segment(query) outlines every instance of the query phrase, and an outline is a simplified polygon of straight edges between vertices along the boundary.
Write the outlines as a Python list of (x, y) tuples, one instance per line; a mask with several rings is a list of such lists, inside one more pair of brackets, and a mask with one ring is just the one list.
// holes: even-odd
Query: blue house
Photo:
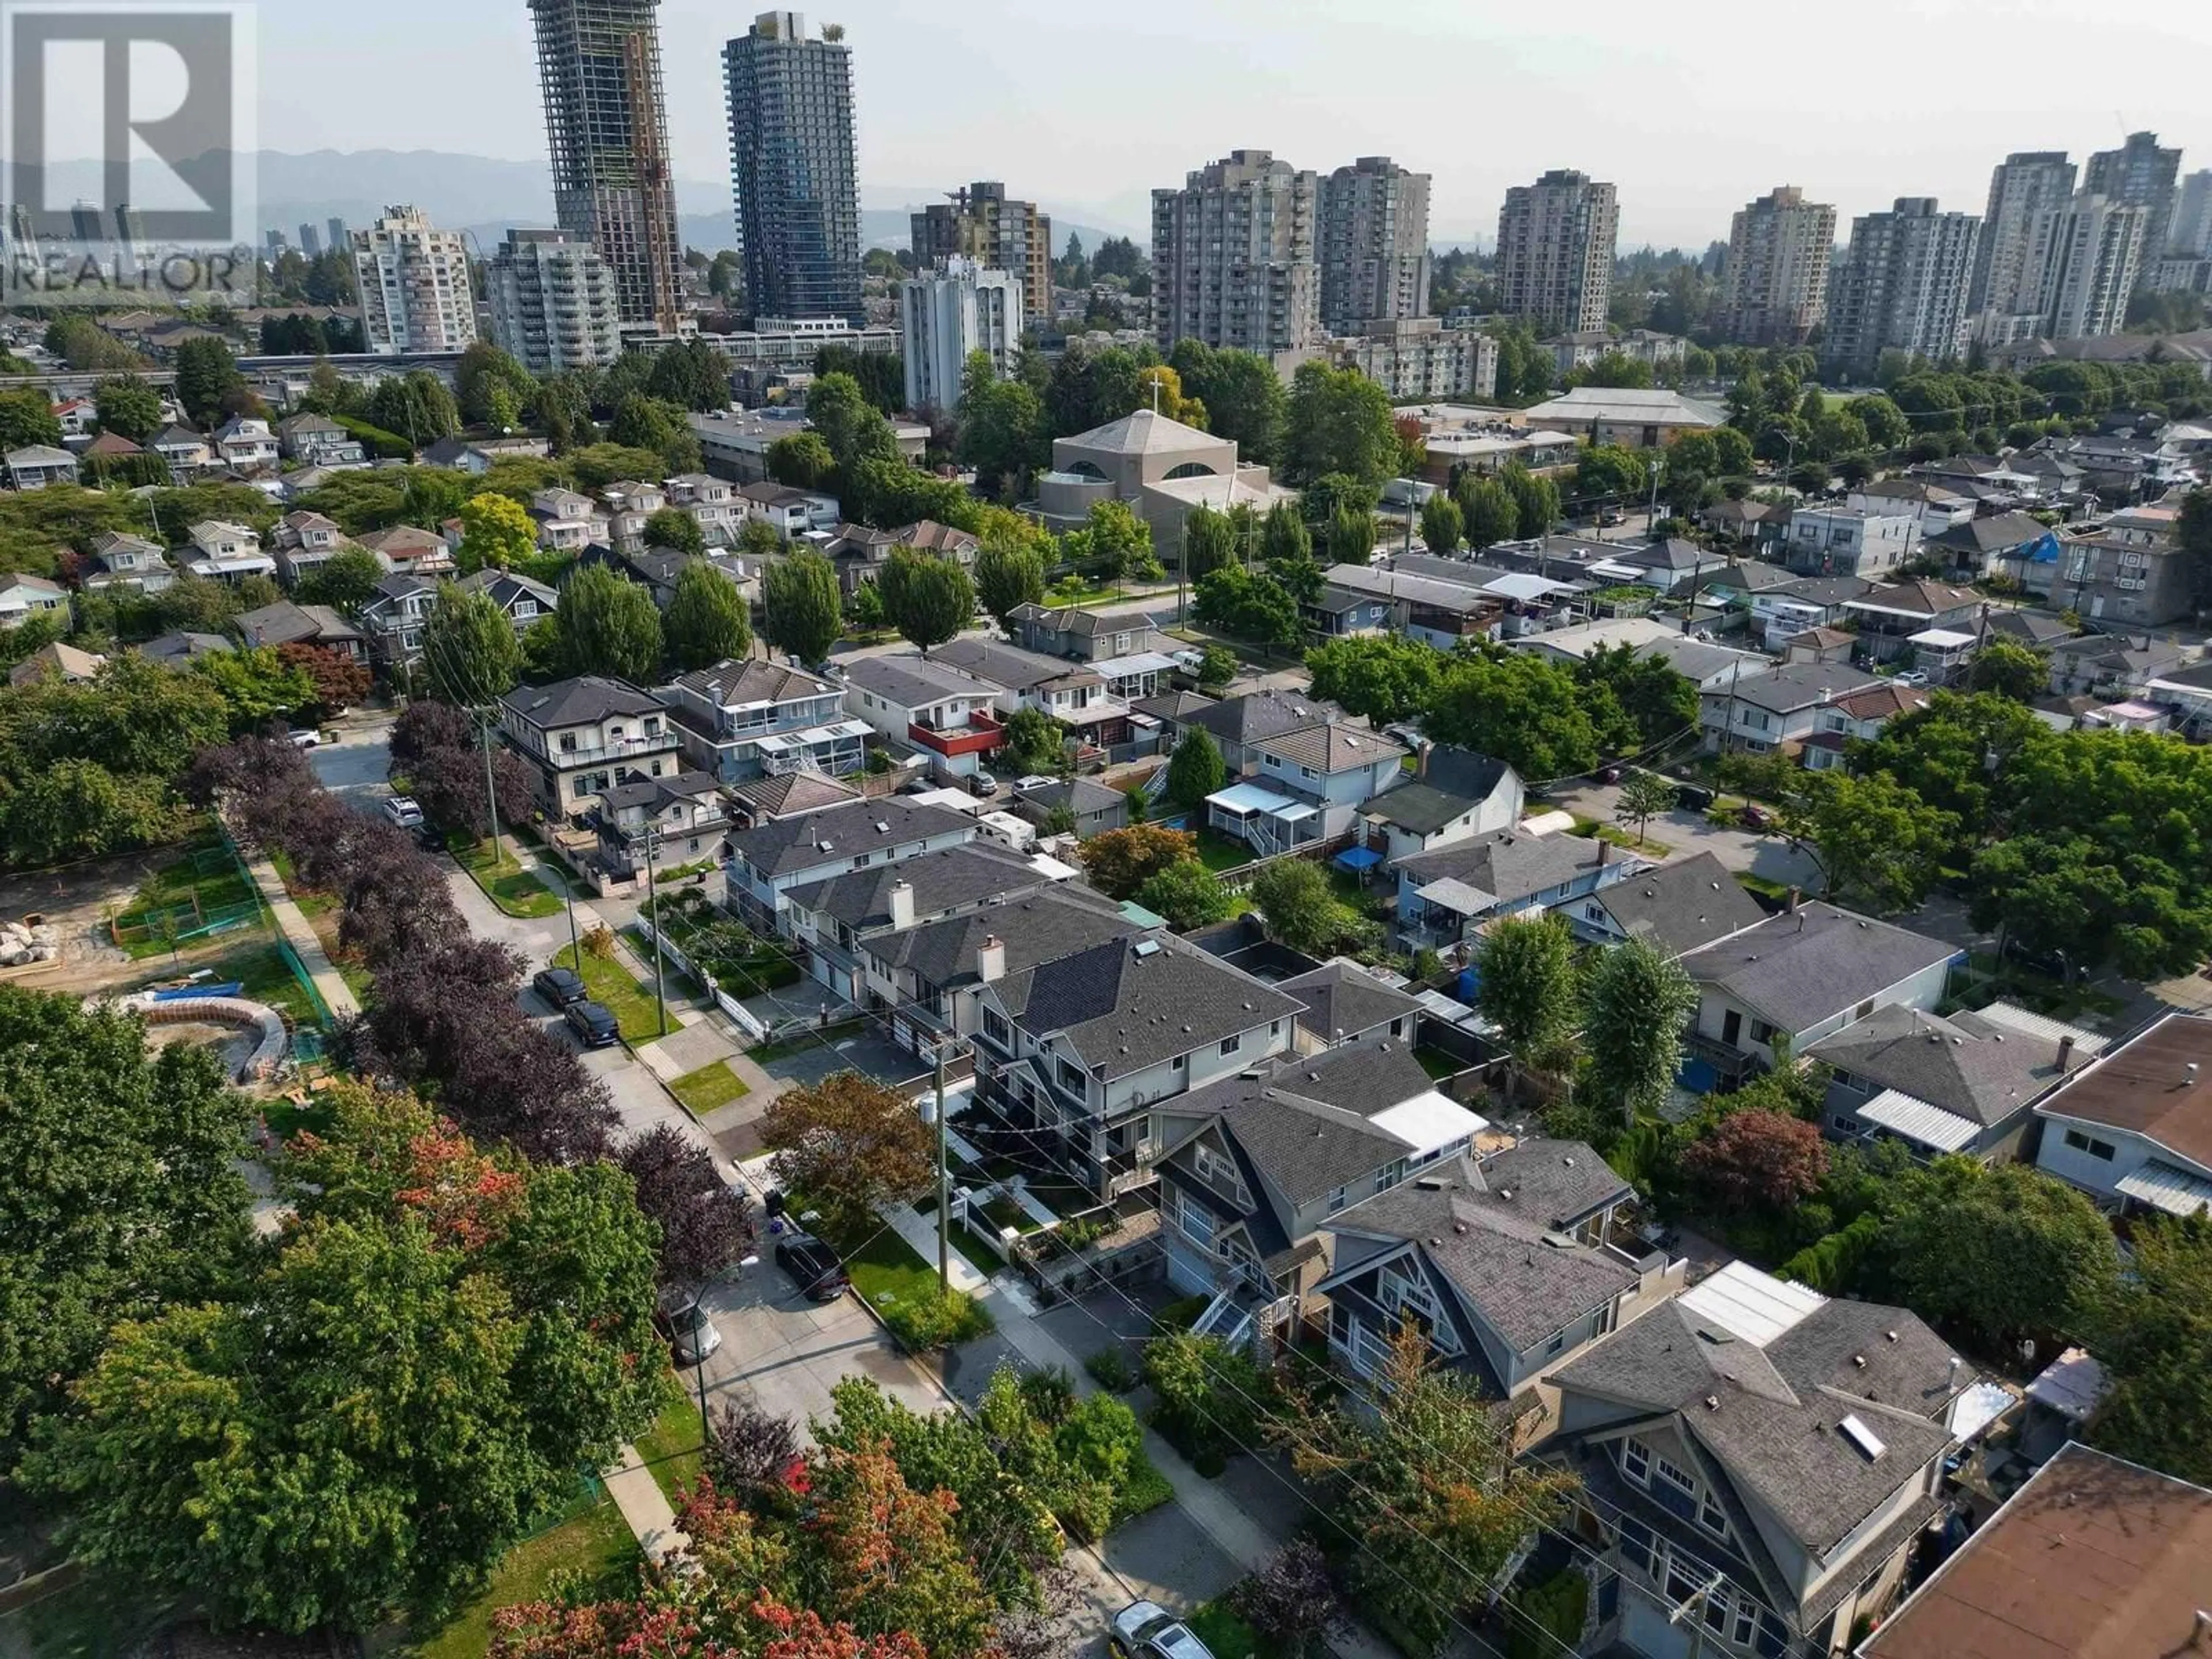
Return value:
[(1468, 941), (1488, 920), (1568, 902), (1626, 879), (1638, 866), (1602, 840), (1562, 834), (1535, 835), (1516, 826), (1396, 860), (1399, 930), (1411, 946), (1445, 949)]

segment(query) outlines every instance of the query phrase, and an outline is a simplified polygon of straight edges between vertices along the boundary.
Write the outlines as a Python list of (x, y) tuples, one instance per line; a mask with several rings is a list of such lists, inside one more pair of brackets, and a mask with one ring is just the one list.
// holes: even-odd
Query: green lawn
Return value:
[(562, 896), (552, 890), (533, 870), (523, 867), (511, 847), (495, 850), (489, 839), (471, 844), (457, 837), (452, 845), (453, 854), (503, 914), (519, 919), (543, 918), (558, 914), (563, 907)]
[(649, 1041), (680, 1028), (672, 1015), (663, 1027), (651, 986), (639, 984), (618, 960), (595, 957), (587, 951), (580, 952), (577, 946), (564, 947), (553, 959), (554, 965), (573, 968), (581, 975), (592, 999), (605, 1006), (614, 1015), (624, 1037), (633, 1042)]
[(1208, 870), (1216, 873), (1253, 863), (1256, 856), (1249, 847), (1209, 829), (1197, 830), (1197, 856)]
[(89, 1569), (66, 1585), (0, 1617), (0, 1654), (36, 1656), (38, 1659), (109, 1659), (111, 1656), (131, 1652), (183, 1605), (145, 1592), (128, 1579)]
[[(902, 1345), (914, 1351), (985, 1334), (994, 1327), (989, 1314), (975, 1299), (957, 1291), (949, 1292), (960, 1309), (957, 1320), (939, 1320), (915, 1312), (938, 1304), (941, 1293), (934, 1260), (927, 1261), (886, 1224), (852, 1247), (833, 1237), (855, 1291), (883, 1318)], [(914, 1322), (918, 1316), (925, 1334), (919, 1334)]]
[(678, 1099), (695, 1114), (705, 1114), (744, 1097), (750, 1092), (748, 1086), (725, 1061), (718, 1060), (676, 1079), (668, 1086)]
[(667, 1380), (670, 1397), (653, 1427), (634, 1438), (632, 1444), (672, 1504), (679, 1502), (681, 1487), (696, 1481), (703, 1468), (703, 1438), (695, 1382), (688, 1383), (683, 1375), (671, 1375)]
[[(240, 982), (241, 998), (276, 1007), (289, 1015), (295, 1024), (319, 1024), (320, 1016), (276, 945), (260, 939), (214, 957), (194, 958), (188, 966), (195, 972), (205, 969), (211, 977), (202, 983)], [(173, 969), (149, 973), (145, 984), (177, 978)]]
[(1255, 1659), (1260, 1649), (1256, 1633), (1229, 1606), (1225, 1598), (1218, 1598), (1200, 1607), (1187, 1622), (1215, 1659)]
[(167, 955), (207, 942), (208, 934), (179, 939), (215, 917), (248, 919), (259, 904), (258, 893), (215, 836), (200, 836), (185, 845), (179, 858), (149, 876), (126, 903), (115, 913), (117, 921), (127, 923), (120, 947), (134, 960)]
[(1443, 1079), (1455, 1075), (1468, 1067), (1453, 1057), (1431, 1048), (1418, 1047), (1413, 1051), (1413, 1057), (1432, 1079)]
[(484, 1592), (444, 1627), (411, 1647), (416, 1659), (479, 1659), (489, 1648), (493, 1613), (501, 1607), (545, 1599), (555, 1575), (574, 1569), (592, 1581), (619, 1580), (637, 1559), (636, 1540), (614, 1504), (601, 1494), (598, 1502), (557, 1526), (516, 1547), (498, 1564)]

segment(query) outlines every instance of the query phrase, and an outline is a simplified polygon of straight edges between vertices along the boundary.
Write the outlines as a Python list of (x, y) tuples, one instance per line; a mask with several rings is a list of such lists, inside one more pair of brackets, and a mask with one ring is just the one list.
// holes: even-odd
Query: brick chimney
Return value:
[(1005, 945), (996, 935), (988, 935), (979, 945), (976, 955), (976, 971), (979, 980), (985, 984), (993, 983), (1004, 977), (1006, 971), (1006, 952)]
[(2069, 1033), (2060, 1036), (2057, 1047), (2057, 1068), (2062, 1076), (2068, 1073), (2076, 1042), (2075, 1037)]

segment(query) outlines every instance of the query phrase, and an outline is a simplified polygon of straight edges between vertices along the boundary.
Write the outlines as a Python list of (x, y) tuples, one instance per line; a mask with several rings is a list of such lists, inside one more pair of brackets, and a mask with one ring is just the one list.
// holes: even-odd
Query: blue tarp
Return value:
[(2025, 559), (2038, 563), (2055, 563), (2060, 556), (2061, 544), (2055, 532), (2048, 530), (2041, 537), (2025, 550)]
[(1347, 870), (1356, 872), (1370, 868), (1382, 862), (1384, 855), (1381, 851), (1367, 847), (1353, 847), (1338, 854), (1333, 862)]
[(207, 984), (155, 992), (152, 1000), (158, 1002), (208, 997), (227, 997), (237, 995), (242, 989), (242, 982), (232, 982), (225, 984)]

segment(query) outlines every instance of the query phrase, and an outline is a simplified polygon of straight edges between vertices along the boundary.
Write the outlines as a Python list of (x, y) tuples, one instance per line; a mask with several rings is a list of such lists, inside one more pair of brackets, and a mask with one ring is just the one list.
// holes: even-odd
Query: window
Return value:
[(1348, 1202), (1349, 1188), (1340, 1186), (1329, 1194), (1328, 1213), (1334, 1214), (1346, 1207)]
[(1564, 1350), (1566, 1339), (1565, 1332), (1563, 1330), (1553, 1334), (1546, 1346), (1545, 1352), (1547, 1358), (1555, 1357)]
[(2077, 1129), (2069, 1128), (2063, 1136), (2065, 1146), (2072, 1150), (2085, 1153), (2101, 1161), (2110, 1162), (2116, 1157), (2116, 1148), (2112, 1142), (2090, 1136)]
[(1087, 1079), (1082, 1068), (1063, 1059), (1058, 1065), (1058, 1079), (1061, 1087), (1078, 1095), (1085, 1095)]
[(1653, 1534), (1648, 1527), (1635, 1520), (1624, 1517), (1620, 1522), (1620, 1547), (1623, 1558), (1647, 1576), (1654, 1572), (1656, 1559)]
[(1233, 1036), (1222, 1041), (1218, 1052), (1223, 1056), (1232, 1055), (1237, 1052), (1241, 1041), (1241, 1036)]
[(1725, 1537), (1728, 1531), (1728, 1522), (1724, 1513), (1717, 1504), (1713, 1493), (1708, 1492), (1704, 1494), (1700, 1504), (1698, 1518), (1700, 1525), (1718, 1536)]
[(1753, 1042), (1763, 1044), (1770, 1042), (1776, 1034), (1776, 1028), (1764, 1019), (1753, 1018), (1751, 1026), (1751, 1037)]

